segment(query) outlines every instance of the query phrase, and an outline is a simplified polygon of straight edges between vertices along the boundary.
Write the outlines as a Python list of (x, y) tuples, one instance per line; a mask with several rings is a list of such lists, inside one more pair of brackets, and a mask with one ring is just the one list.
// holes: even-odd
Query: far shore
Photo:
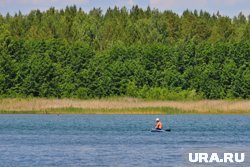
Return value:
[(4, 99), (0, 99), (0, 114), (250, 114), (250, 100), (210, 100), (188, 101), (148, 101), (140, 99), (130, 98), (105, 99), (93, 100), (66, 99), (46, 99), (42, 98), (20, 99), (14, 99), (6, 98)]

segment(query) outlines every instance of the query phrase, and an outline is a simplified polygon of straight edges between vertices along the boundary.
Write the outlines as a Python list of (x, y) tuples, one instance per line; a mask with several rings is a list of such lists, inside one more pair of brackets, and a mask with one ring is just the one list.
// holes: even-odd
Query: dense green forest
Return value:
[(235, 98), (250, 98), (250, 16), (246, 17), (241, 13), (233, 18), (223, 16), (219, 13), (211, 14), (205, 11), (184, 11), (181, 16), (171, 11), (159, 11), (155, 9), (142, 9), (135, 5), (131, 10), (124, 8), (115, 8), (104, 11), (100, 9), (93, 9), (87, 13), (73, 5), (61, 10), (51, 8), (44, 12), (35, 9), (25, 16), (20, 12), (14, 15), (0, 15), (0, 97), (45, 97), (68, 98), (89, 98), (117, 96), (127, 96), (151, 99), (170, 99), (168, 100), (205, 98), (212, 99)]

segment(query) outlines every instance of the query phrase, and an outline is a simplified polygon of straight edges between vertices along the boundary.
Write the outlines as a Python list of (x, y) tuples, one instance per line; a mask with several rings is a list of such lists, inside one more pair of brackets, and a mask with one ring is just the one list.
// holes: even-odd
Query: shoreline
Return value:
[(93, 100), (66, 99), (53, 99), (33, 98), (31, 99), (0, 99), (0, 114), (149, 114), (147, 115), (154, 114), (164, 115), (167, 114), (250, 114), (250, 100), (210, 100), (188, 101), (148, 101), (140, 99), (130, 98), (105, 99)]
[(226, 112), (216, 111), (202, 112), (192, 111), (186, 112), (188, 111), (175, 111), (175, 110), (171, 112), (158, 111), (158, 109), (155, 109), (155, 111), (149, 111), (145, 110), (143, 111), (135, 109), (136, 110), (127, 110), (129, 111), (121, 110), (90, 110), (76, 109), (74, 108), (72, 112), (72, 109), (63, 109), (39, 111), (0, 111), (0, 115), (5, 115), (3, 114), (9, 115), (30, 114), (49, 115), (249, 115), (250, 113), (249, 111), (245, 112), (239, 111), (234, 111)]

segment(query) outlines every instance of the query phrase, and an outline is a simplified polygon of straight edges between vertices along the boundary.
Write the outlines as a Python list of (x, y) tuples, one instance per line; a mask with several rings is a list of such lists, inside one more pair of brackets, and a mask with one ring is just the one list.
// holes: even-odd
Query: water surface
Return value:
[[(206, 151), (207, 150), (231, 150), (237, 152), (244, 150), (250, 150), (250, 115), (174, 115), (168, 116), (146, 115), (45, 115), (0, 115), (0, 167), (34, 166), (99, 166), (185, 166), (187, 153), (195, 149)], [(150, 132), (156, 117), (160, 117), (164, 124), (165, 128), (171, 128), (172, 132), (156, 133)], [(246, 161), (243, 166), (250, 166)]]

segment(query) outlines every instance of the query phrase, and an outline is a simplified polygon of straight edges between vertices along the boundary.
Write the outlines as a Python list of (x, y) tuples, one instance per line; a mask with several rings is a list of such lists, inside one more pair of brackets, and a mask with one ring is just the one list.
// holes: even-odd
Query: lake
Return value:
[[(248, 149), (250, 151), (250, 115), (159, 115), (161, 116), (153, 115), (0, 115), (0, 167), (19, 167), (34, 166), (38, 167), (47, 166), (128, 166), (193, 166), (198, 164), (191, 164), (187, 159), (189, 152), (224, 152), (228, 151), (235, 152), (245, 152), (245, 162), (239, 166), (250, 166)], [(172, 132), (153, 133), (149, 131), (154, 125), (154, 121), (156, 117), (160, 118), (166, 128), (171, 128)], [(240, 165), (235, 163), (231, 165)]]

